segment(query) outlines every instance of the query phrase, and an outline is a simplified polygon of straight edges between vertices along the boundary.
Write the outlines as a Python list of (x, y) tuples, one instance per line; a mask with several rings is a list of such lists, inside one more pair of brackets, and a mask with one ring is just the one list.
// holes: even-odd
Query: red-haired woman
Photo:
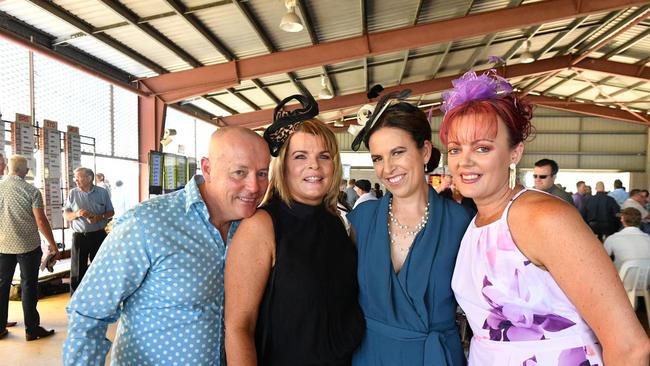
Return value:
[(514, 171), (524, 152), (524, 144), (531, 132), (531, 106), (512, 94), (512, 86), (494, 73), (479, 75), (468, 73), (454, 83), (454, 89), (444, 95), (446, 111), (439, 135), (448, 148), (448, 162), (456, 185), (463, 195), (476, 201), (478, 212), (465, 233), (457, 259), (452, 285), (457, 300), (467, 315), (474, 334), (470, 347), (469, 364), (484, 366), (581, 365), (604, 365), (647, 366), (650, 343), (633, 312), (614, 267), (599, 242), (574, 207), (551, 195), (516, 185)]

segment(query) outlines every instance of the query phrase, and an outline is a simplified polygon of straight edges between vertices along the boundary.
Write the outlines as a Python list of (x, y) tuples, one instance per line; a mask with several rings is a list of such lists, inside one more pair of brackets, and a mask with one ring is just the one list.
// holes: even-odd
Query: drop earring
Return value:
[(509, 187), (510, 189), (514, 189), (515, 187), (517, 178), (516, 173), (516, 165), (515, 163), (511, 163), (509, 166)]

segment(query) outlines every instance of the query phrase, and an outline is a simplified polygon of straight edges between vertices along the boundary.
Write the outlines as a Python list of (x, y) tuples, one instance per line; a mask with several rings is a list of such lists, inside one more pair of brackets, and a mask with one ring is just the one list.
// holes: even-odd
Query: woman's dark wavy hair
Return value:
[[(401, 102), (387, 108), (364, 137), (363, 141), (366, 147), (369, 148), (369, 139), (375, 132), (382, 128), (387, 127), (398, 128), (403, 130), (409, 134), (416, 144), (417, 148), (423, 148), (425, 140), (432, 142), (432, 130), (426, 115), (422, 110), (406, 102)], [(437, 148), (432, 147), (431, 155), (426, 165), (426, 173), (431, 172), (437, 167), (441, 156), (440, 152)]]

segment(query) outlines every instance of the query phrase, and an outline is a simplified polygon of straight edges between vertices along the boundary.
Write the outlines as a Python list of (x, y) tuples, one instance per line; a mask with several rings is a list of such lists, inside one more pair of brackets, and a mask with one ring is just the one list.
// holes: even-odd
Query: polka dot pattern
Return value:
[[(69, 319), (68, 337), (64, 344), (64, 365), (103, 365), (111, 344), (105, 337), (108, 324), (120, 320), (111, 355), (112, 365), (223, 365), (223, 274), (226, 246), (216, 228), (210, 223), (207, 208), (199, 193), (197, 185), (203, 182), (201, 177), (194, 177), (183, 190), (147, 201), (121, 217), (102, 246), (67, 308)], [(235, 222), (231, 226), (226, 240), (230, 240), (239, 223)]]

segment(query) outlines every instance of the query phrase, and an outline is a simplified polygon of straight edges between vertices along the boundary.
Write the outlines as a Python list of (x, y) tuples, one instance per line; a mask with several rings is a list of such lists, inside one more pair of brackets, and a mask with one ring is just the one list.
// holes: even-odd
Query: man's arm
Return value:
[(38, 229), (41, 233), (46, 239), (49, 245), (49, 253), (57, 253), (57, 260), (60, 255), (54, 239), (52, 230), (49, 222), (46, 216), (43, 208), (32, 208), (33, 212), (36, 222)]
[(107, 326), (120, 318), (122, 304), (141, 286), (151, 265), (146, 241), (131, 235), (139, 230), (138, 219), (132, 215), (114, 228), (113, 232), (106, 239), (67, 308), (69, 320), (68, 335), (63, 346), (63, 359), (66, 366), (104, 365), (111, 343), (106, 337)]
[(99, 222), (103, 220), (107, 220), (114, 216), (114, 209), (108, 191), (105, 189), (102, 191), (105, 192), (104, 197), (103, 196), (105, 211), (102, 213), (100, 213), (88, 219), (88, 221), (92, 224)]

